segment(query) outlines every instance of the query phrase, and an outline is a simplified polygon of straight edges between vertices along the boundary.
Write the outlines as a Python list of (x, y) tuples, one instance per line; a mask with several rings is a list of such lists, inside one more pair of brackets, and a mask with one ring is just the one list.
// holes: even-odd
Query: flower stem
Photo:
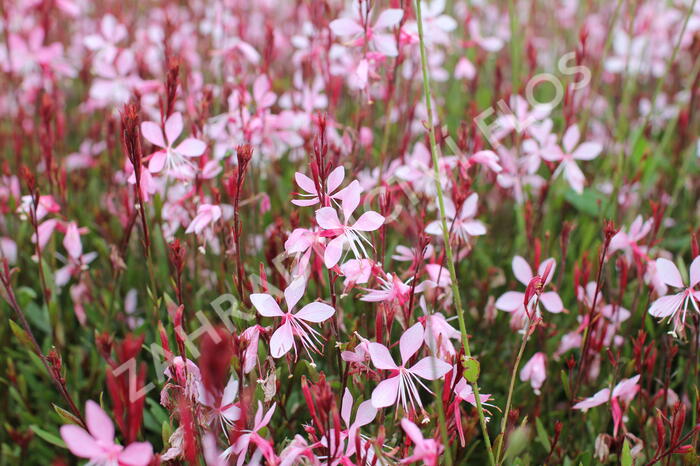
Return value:
[[(453, 253), (449, 239), (449, 232), (447, 226), (443, 193), (440, 181), (439, 162), (435, 132), (433, 124), (433, 115), (429, 73), (428, 69), (422, 21), (421, 2), (416, 0), (416, 17), (418, 29), (423, 84), (427, 115), (427, 126), (429, 133), (430, 146), (434, 172), (446, 258), (451, 280), (451, 284), (465, 356), (469, 358), (471, 354), (462, 305), (454, 263)], [(494, 466), (495, 462), (477, 382), (475, 381), (471, 383), (475, 399), (478, 413), (490, 464)], [(441, 427), (443, 440), (447, 450), (449, 443), (443, 421)], [(451, 458), (448, 450), (447, 455), (448, 464), (451, 464)], [(443, 411), (442, 404), (438, 402), (439, 412)]]

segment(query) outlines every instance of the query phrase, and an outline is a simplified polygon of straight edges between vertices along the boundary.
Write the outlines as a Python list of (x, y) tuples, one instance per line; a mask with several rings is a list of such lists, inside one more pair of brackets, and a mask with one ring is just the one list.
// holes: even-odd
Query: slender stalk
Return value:
[[(415, 1), (416, 9), (416, 17), (418, 29), (423, 85), (427, 115), (427, 125), (429, 133), (430, 144), (440, 215), (446, 257), (452, 283), (451, 284), (460, 330), (462, 343), (466, 357), (471, 357), (467, 332), (454, 262), (453, 254), (449, 238), (449, 231), (447, 226), (443, 192), (440, 181), (439, 166), (439, 159), (434, 126), (429, 72), (427, 61), (422, 20), (421, 1)], [(471, 383), (475, 399), (478, 413), (490, 464), (495, 466), (495, 462), (478, 386), (476, 382)], [(441, 426), (443, 441), (447, 449), (449, 443), (445, 427)], [(442, 404), (438, 402), (439, 413), (443, 411)], [(448, 454), (448, 464), (451, 464), (451, 459)]]
[(7, 262), (0, 265), (5, 267), (5, 272), (0, 272), (0, 282), (2, 283), (5, 293), (7, 302), (14, 311), (23, 329), (26, 334), (33, 349), (42, 362), (45, 368), (55, 385), (57, 389), (68, 405), (72, 413), (82, 425), (82, 428), (86, 426), (85, 420), (76, 405), (66, 387), (65, 383), (51, 366), (47, 357), (43, 352), (31, 329), (23, 311), (18, 303), (10, 282), (10, 275), (7, 266)]
[[(505, 435), (507, 427), (508, 417), (512, 401), (512, 396), (514, 391), (515, 381), (520, 363), (522, 359), (532, 324), (532, 319), (528, 318), (527, 322), (515, 362), (512, 370), (506, 404), (500, 427), (500, 435), (496, 442), (496, 461), (499, 465), (501, 461), (501, 453), (504, 442)], [(536, 301), (533, 307), (533, 314), (538, 305)]]

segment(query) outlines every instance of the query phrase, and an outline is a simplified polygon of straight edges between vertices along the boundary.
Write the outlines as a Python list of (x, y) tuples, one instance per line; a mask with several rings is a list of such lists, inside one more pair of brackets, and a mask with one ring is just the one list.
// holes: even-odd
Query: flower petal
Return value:
[(664, 258), (657, 258), (656, 263), (657, 273), (660, 279), (666, 284), (678, 288), (683, 288), (684, 284), (679, 271), (675, 264), (669, 260)]
[(253, 305), (262, 316), (271, 317), (283, 317), (284, 314), (275, 300), (270, 294), (255, 293), (250, 295), (250, 299)]
[(165, 129), (166, 139), (169, 146), (171, 146), (180, 135), (183, 129), (183, 121), (182, 116), (179, 112), (175, 112), (166, 120), (165, 125)]
[(148, 466), (153, 455), (153, 449), (151, 444), (147, 442), (135, 442), (128, 445), (119, 455), (119, 466)]
[(82, 428), (76, 425), (65, 425), (60, 428), (60, 435), (70, 451), (74, 455), (83, 458), (99, 458), (103, 453), (102, 449), (91, 435)]
[(398, 368), (390, 354), (388, 349), (384, 345), (375, 342), (371, 342), (368, 346), (369, 351), (372, 362), (375, 367), (379, 369), (386, 370), (395, 370)]
[(400, 377), (398, 376), (394, 376), (379, 383), (372, 393), (371, 401), (373, 406), (378, 409), (393, 405), (396, 401), (398, 393)]
[(292, 347), (294, 343), (294, 339), (291, 324), (286, 322), (276, 330), (273, 334), (270, 341), (270, 354), (275, 358), (279, 358), (285, 355)]
[(316, 211), (316, 220), (319, 226), (324, 229), (334, 229), (343, 228), (344, 225), (339, 220), (337, 213), (335, 209), (331, 207), (322, 207)]
[(356, 221), (352, 227), (352, 229), (362, 231), (374, 231), (380, 228), (385, 221), (385, 217), (374, 211), (368, 211), (361, 215), (359, 219)]
[(533, 273), (530, 266), (525, 259), (517, 255), (513, 258), (512, 263), (513, 273), (518, 281), (527, 286), (533, 277)]
[(97, 403), (89, 399), (86, 404), (86, 421), (89, 432), (94, 438), (105, 443), (110, 444), (114, 443), (114, 426), (111, 419)]
[(162, 148), (166, 147), (161, 128), (155, 122), (146, 121), (141, 123), (141, 131), (145, 139), (152, 144)]
[(402, 359), (402, 363), (405, 365), (412, 356), (417, 353), (423, 344), (425, 331), (421, 323), (415, 323), (413, 326), (406, 330), (400, 338), (400, 351)]
[(407, 370), (411, 373), (428, 380), (434, 380), (442, 377), (453, 368), (449, 363), (435, 357), (430, 356), (422, 359), (409, 369)]
[(197, 157), (202, 155), (205, 151), (207, 146), (204, 142), (198, 139), (194, 138), (187, 138), (175, 148), (175, 151), (179, 153), (188, 157)]
[(308, 322), (320, 323), (328, 319), (335, 314), (335, 309), (331, 306), (327, 304), (319, 302), (313, 302), (303, 307), (299, 312), (295, 314), (295, 318), (304, 320)]

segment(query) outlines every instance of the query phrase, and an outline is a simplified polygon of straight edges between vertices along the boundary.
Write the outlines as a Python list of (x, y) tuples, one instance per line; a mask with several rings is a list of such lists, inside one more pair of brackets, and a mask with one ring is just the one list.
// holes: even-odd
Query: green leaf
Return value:
[(621, 456), (621, 466), (632, 466), (633, 464), (633, 459), (631, 453), (629, 444), (627, 440), (625, 439), (623, 444)]
[(464, 378), (470, 383), (474, 383), (478, 380), (480, 372), (480, 363), (475, 359), (470, 357), (463, 359), (463, 365), (464, 369), (463, 374)]
[(560, 372), (561, 381), (567, 397), (570, 401), (572, 397), (572, 395), (570, 389), (569, 379), (568, 378), (568, 374), (562, 369)]
[(522, 425), (513, 430), (508, 439), (508, 445), (503, 459), (514, 459), (528, 447), (529, 441), (529, 435), (527, 426), (522, 426)]
[(42, 429), (35, 425), (31, 425), (30, 428), (36, 435), (45, 441), (61, 448), (67, 448), (66, 445), (61, 438)]
[(12, 332), (22, 345), (24, 345), (33, 350), (31, 340), (28, 335), (20, 326), (10, 319), (9, 322)]
[(579, 211), (590, 215), (596, 217), (599, 215), (601, 205), (604, 205), (608, 199), (608, 196), (596, 190), (586, 188), (581, 195), (572, 190), (568, 190), (565, 195), (566, 201), (573, 205)]
[(537, 439), (548, 452), (551, 450), (551, 444), (549, 440), (548, 435), (544, 426), (539, 418), (535, 418), (536, 424), (537, 435)]
[(80, 425), (81, 423), (79, 419), (74, 415), (66, 410), (52, 403), (53, 408), (62, 420), (66, 423), (72, 424), (76, 424)]

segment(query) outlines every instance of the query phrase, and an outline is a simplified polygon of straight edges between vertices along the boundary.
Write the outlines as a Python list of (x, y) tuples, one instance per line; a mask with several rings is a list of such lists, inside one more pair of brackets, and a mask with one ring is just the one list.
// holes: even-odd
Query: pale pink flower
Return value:
[[(254, 420), (253, 428), (244, 432), (243, 434), (239, 436), (236, 442), (222, 453), (222, 458), (227, 459), (232, 454), (238, 455), (237, 466), (242, 466), (245, 461), (247, 451), (251, 442), (255, 445), (260, 453), (272, 464), (274, 464), (275, 456), (274, 450), (270, 441), (263, 438), (258, 432), (269, 424), (277, 404), (273, 404), (269, 410), (263, 415), (263, 406), (261, 401), (258, 401), (258, 408)], [(247, 464), (255, 464), (252, 460)]]
[(437, 466), (439, 458), (445, 448), (436, 440), (431, 438), (425, 439), (417, 426), (407, 418), (401, 419), (401, 425), (403, 429), (414, 444), (413, 454), (400, 462), (404, 464), (422, 461), (425, 466)]
[(682, 332), (685, 325), (686, 315), (691, 302), (696, 312), (700, 313), (698, 303), (700, 300), (700, 291), (696, 291), (694, 288), (700, 281), (700, 256), (696, 256), (689, 268), (690, 282), (688, 286), (685, 285), (678, 269), (672, 261), (662, 258), (656, 259), (656, 269), (660, 279), (667, 285), (676, 288), (683, 290), (676, 294), (663, 296), (654, 301), (649, 309), (651, 315), (660, 319), (669, 318), (669, 323), (673, 322), (674, 326), (674, 332)]
[(198, 400), (201, 405), (211, 408), (214, 419), (219, 420), (223, 433), (227, 432), (226, 426), (233, 426), (234, 422), (240, 418), (241, 412), (240, 408), (233, 403), (238, 393), (239, 385), (238, 380), (232, 375), (229, 379), (220, 398), (217, 403), (217, 397), (207, 391), (203, 383), (199, 385), (199, 389)]
[(604, 404), (610, 401), (612, 414), (614, 422), (614, 435), (616, 436), (623, 419), (623, 412), (636, 395), (640, 389), (639, 380), (640, 374), (628, 379), (623, 379), (613, 388), (612, 395), (609, 388), (604, 388), (592, 396), (577, 403), (572, 408), (585, 411), (591, 408)]
[(17, 246), (15, 242), (11, 238), (5, 237), (0, 237), (0, 258), (4, 258), (7, 259), (8, 263), (12, 265), (17, 261)]
[(241, 340), (246, 343), (246, 348), (243, 357), (243, 370), (244, 374), (250, 373), (255, 367), (257, 361), (259, 337), (261, 332), (266, 332), (265, 328), (259, 325), (255, 325), (245, 330), (241, 335)]
[(458, 61), (455, 67), (454, 74), (455, 78), (459, 79), (463, 79), (472, 80), (476, 75), (476, 67), (465, 57), (461, 57)]
[(211, 224), (215, 224), (222, 216), (222, 210), (220, 206), (208, 204), (200, 204), (197, 209), (197, 215), (191, 222), (187, 228), (186, 233), (200, 234), (205, 228)]
[[(525, 293), (523, 292), (508, 291), (499, 297), (495, 304), (496, 308), (505, 312), (513, 313), (512, 324), (513, 328), (520, 328), (524, 324), (527, 314), (524, 303)], [(512, 263), (513, 272), (517, 280), (526, 287), (527, 287), (534, 276), (531, 268), (525, 259), (520, 256), (514, 256)], [(553, 291), (544, 292), (539, 296), (539, 300), (544, 306), (546, 310), (552, 313), (559, 313), (564, 310), (563, 303), (557, 292)], [(553, 258), (543, 260), (538, 269), (538, 275), (544, 279), (543, 287), (550, 283), (554, 275), (556, 264)], [(548, 267), (551, 267), (547, 277), (542, 277)], [(536, 315), (540, 315), (539, 304), (535, 309)]]
[[(299, 194), (303, 199), (295, 199), (291, 201), (294, 205), (301, 206), (311, 206), (319, 203), (319, 196), (314, 181), (307, 176), (299, 172), (295, 172), (295, 180), (297, 184), (304, 192)], [(339, 187), (343, 180), (345, 175), (344, 167), (340, 166), (334, 169), (328, 176), (326, 183), (326, 187), (327, 191), (324, 195), (337, 200), (343, 191), (333, 194), (335, 190)]]
[[(446, 318), (440, 312), (436, 312), (431, 314), (426, 315), (422, 320), (425, 327), (424, 340), (426, 345), (430, 348), (432, 353), (444, 357), (457, 355), (455, 349), (450, 339), (459, 340), (461, 336), (459, 331), (458, 331), (448, 323)], [(424, 300), (422, 300), (421, 304), (424, 304)]]
[(201, 389), (202, 381), (200, 370), (198, 366), (194, 362), (189, 359), (183, 360), (182, 356), (176, 356), (169, 361), (163, 373), (169, 379), (173, 379), (185, 388), (185, 395), (189, 398), (194, 398), (198, 397)]
[[(473, 389), (461, 375), (459, 380), (455, 386), (455, 398), (453, 406), (455, 422), (460, 438), (461, 445), (465, 446), (465, 440), (462, 423), (462, 416), (460, 410), (460, 405), (462, 401), (465, 401), (472, 406), (477, 407), (476, 398), (474, 394)], [(487, 402), (493, 398), (490, 394), (480, 393), (480, 399), (482, 406), (495, 406)], [(458, 376), (461, 372), (461, 368), (457, 366), (453, 366), (453, 376)], [(487, 423), (491, 419), (486, 416)]]
[(369, 259), (350, 259), (340, 266), (341, 271), (345, 278), (345, 288), (357, 284), (364, 284), (368, 282), (372, 272), (374, 262)]
[(399, 9), (388, 9), (383, 11), (378, 17), (373, 25), (364, 25), (364, 20), (365, 16), (363, 11), (364, 5), (353, 2), (350, 12), (353, 17), (345, 17), (334, 20), (328, 25), (335, 35), (347, 38), (347, 44), (352, 46), (359, 47), (369, 44), (372, 48), (387, 57), (393, 57), (398, 55), (398, 52), (394, 36), (389, 30), (398, 25), (403, 17), (403, 10)]
[(144, 137), (152, 144), (162, 149), (152, 154), (149, 164), (149, 171), (152, 173), (159, 173), (164, 167), (169, 171), (175, 170), (180, 171), (186, 166), (191, 167), (192, 163), (187, 159), (200, 156), (206, 151), (206, 144), (201, 140), (194, 138), (187, 138), (174, 148), (174, 143), (180, 136), (183, 130), (183, 122), (182, 115), (178, 112), (174, 112), (164, 123), (165, 140), (163, 136), (163, 132), (158, 124), (148, 121), (141, 123), (141, 129)]
[[(466, 242), (471, 236), (480, 236), (486, 234), (486, 227), (481, 221), (474, 218), (477, 212), (478, 194), (473, 192), (462, 204), (458, 213), (453, 202), (450, 198), (445, 198), (444, 201), (445, 212), (448, 229), (455, 236)], [(425, 231), (430, 234), (440, 236), (442, 235), (442, 222), (439, 220), (435, 220), (426, 227)]]
[(255, 293), (250, 296), (251, 301), (259, 313), (266, 317), (279, 317), (283, 319), (280, 326), (273, 334), (270, 341), (270, 354), (275, 358), (279, 358), (286, 354), (293, 346), (296, 356), (297, 350), (294, 337), (297, 336), (310, 357), (310, 350), (320, 354), (317, 347), (321, 342), (322, 336), (313, 328), (308, 323), (321, 323), (328, 319), (335, 314), (335, 308), (320, 302), (315, 302), (308, 304), (295, 314), (291, 312), (304, 294), (306, 287), (306, 278), (301, 276), (292, 281), (284, 291), (284, 295), (287, 306), (287, 313), (283, 312), (273, 297), (269, 294)]
[(555, 171), (553, 177), (563, 171), (566, 179), (570, 186), (578, 193), (582, 193), (585, 182), (585, 176), (576, 163), (576, 160), (588, 161), (594, 159), (601, 153), (603, 146), (597, 142), (585, 142), (579, 145), (580, 133), (576, 123), (568, 128), (562, 139), (562, 150), (542, 152), (542, 157), (546, 160), (553, 162), (561, 162)]
[[(341, 417), (347, 429), (338, 431), (331, 429), (328, 434), (323, 436), (317, 444), (326, 448), (332, 448), (335, 453), (333, 459), (329, 464), (335, 466), (355, 464), (351, 459), (355, 454), (357, 450), (357, 446), (359, 441), (360, 450), (364, 452), (366, 441), (359, 433), (360, 428), (371, 423), (375, 418), (378, 410), (373, 406), (371, 401), (363, 401), (358, 407), (353, 422), (351, 417), (353, 404), (353, 398), (349, 390), (346, 388), (342, 399), (341, 412)], [(373, 455), (371, 447), (366, 454), (368, 456), (363, 464), (371, 464)], [(319, 459), (327, 459), (327, 457), (322, 457)]]
[(78, 227), (73, 221), (67, 225), (63, 243), (68, 255), (65, 259), (66, 265), (62, 267), (55, 272), (55, 281), (57, 286), (61, 287), (67, 284), (72, 276), (79, 275), (82, 271), (87, 270), (88, 265), (97, 258), (98, 254), (94, 252), (83, 254), (83, 250)]
[[(397, 275), (389, 273), (385, 277), (376, 277), (380, 283), (381, 288), (377, 289), (365, 289), (366, 293), (360, 299), (361, 301), (372, 302), (390, 302), (398, 304), (400, 306), (404, 305), (410, 299), (411, 286), (400, 279)], [(423, 291), (419, 284), (416, 288), (416, 292)]]
[(420, 323), (416, 323), (404, 332), (399, 343), (402, 363), (398, 366), (394, 361), (387, 347), (379, 343), (373, 342), (369, 344), (369, 351), (373, 365), (378, 369), (391, 371), (391, 376), (379, 383), (372, 393), (372, 405), (377, 408), (383, 408), (400, 402), (406, 412), (410, 407), (415, 410), (417, 405), (422, 408), (422, 404), (416, 383), (431, 392), (419, 379), (433, 380), (441, 378), (453, 367), (444, 361), (435, 357), (429, 356), (420, 360), (410, 368), (406, 367), (407, 363), (420, 349), (423, 343), (423, 337), (424, 329)]
[(307, 268), (311, 259), (311, 255), (314, 250), (323, 252), (322, 248), (326, 240), (321, 236), (321, 232), (303, 228), (296, 228), (288, 237), (284, 244), (285, 250), (287, 254), (296, 256), (297, 265), (294, 275), (302, 275)]
[(332, 268), (338, 263), (342, 256), (343, 246), (347, 243), (354, 254), (356, 258), (367, 257), (367, 252), (363, 241), (371, 247), (371, 243), (363, 236), (363, 232), (369, 232), (379, 229), (384, 222), (385, 218), (375, 211), (368, 211), (362, 214), (356, 221), (352, 222), (352, 214), (359, 205), (361, 188), (358, 181), (353, 181), (344, 191), (342, 200), (343, 222), (339, 219), (337, 211), (332, 207), (324, 207), (316, 211), (316, 220), (319, 226), (325, 230), (324, 234), (331, 235), (336, 235), (326, 246), (324, 254), (324, 263), (327, 268)]
[(536, 395), (540, 395), (540, 390), (546, 378), (546, 357), (544, 353), (539, 352), (534, 354), (532, 358), (524, 365), (520, 372), (520, 380), (524, 382), (529, 381)]
[(60, 433), (69, 450), (76, 456), (90, 460), (89, 464), (96, 466), (145, 466), (149, 464), (153, 454), (153, 450), (151, 444), (147, 442), (134, 442), (125, 447), (114, 442), (114, 426), (110, 418), (99, 405), (92, 400), (88, 400), (86, 404), (86, 422), (88, 431), (76, 425), (65, 425), (60, 428)]
[(619, 250), (623, 251), (628, 258), (632, 258), (633, 256), (646, 257), (648, 247), (639, 244), (642, 239), (649, 234), (654, 224), (653, 217), (644, 222), (642, 215), (638, 215), (630, 226), (628, 230), (620, 229), (613, 237), (610, 242), (609, 249), (610, 254)]

